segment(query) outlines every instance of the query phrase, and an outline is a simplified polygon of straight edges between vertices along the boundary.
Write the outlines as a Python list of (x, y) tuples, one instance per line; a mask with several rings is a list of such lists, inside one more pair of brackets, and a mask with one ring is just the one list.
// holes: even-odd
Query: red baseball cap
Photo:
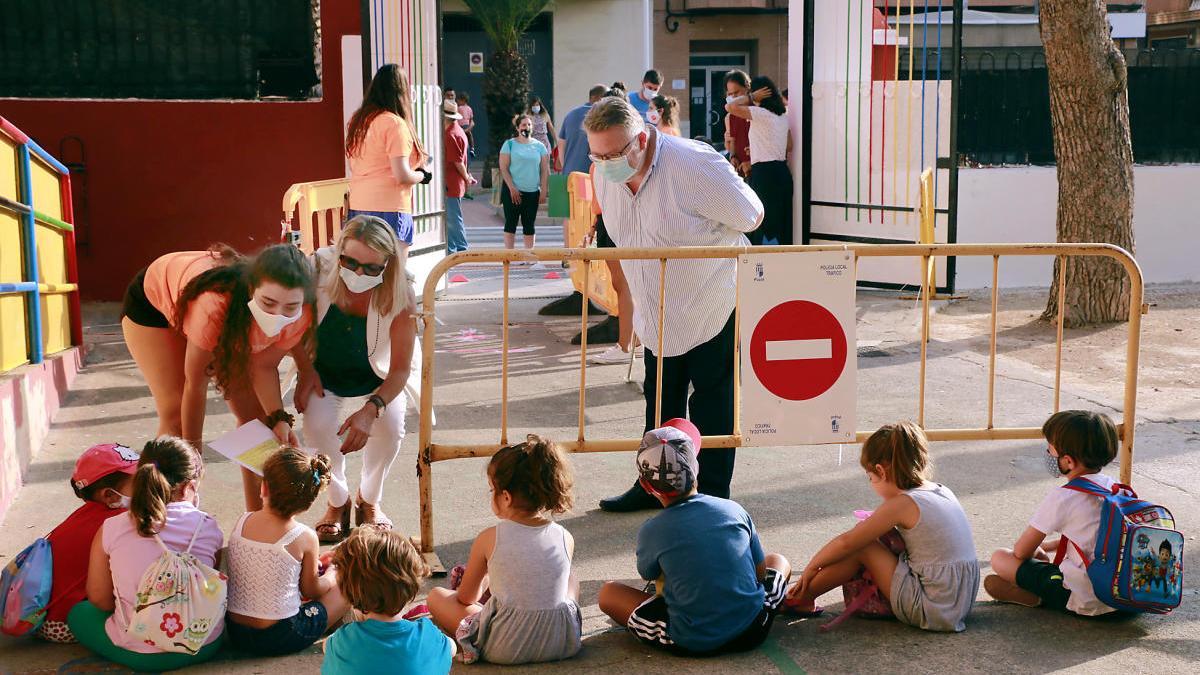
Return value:
[(140, 456), (128, 447), (117, 443), (95, 445), (87, 449), (78, 459), (71, 479), (74, 486), (78, 489), (82, 489), (102, 478), (116, 472), (131, 474), (135, 473)]
[(663, 423), (663, 427), (672, 427), (677, 429), (688, 435), (697, 453), (701, 450), (701, 440), (702, 436), (698, 429), (690, 420), (682, 418), (673, 418)]

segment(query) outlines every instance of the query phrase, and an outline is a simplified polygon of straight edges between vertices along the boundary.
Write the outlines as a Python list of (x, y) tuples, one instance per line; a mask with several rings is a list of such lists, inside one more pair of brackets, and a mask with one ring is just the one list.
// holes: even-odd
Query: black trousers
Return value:
[(540, 195), (540, 191), (527, 192), (521, 191), (521, 204), (513, 204), (507, 185), (501, 185), (501, 199), (504, 216), (504, 232), (515, 235), (518, 219), (522, 227), (523, 235), (530, 236), (535, 235), (535, 221), (538, 211)]
[[(692, 421), (703, 435), (728, 435), (733, 432), (734, 410), (734, 319), (732, 314), (722, 330), (713, 338), (681, 355), (662, 359), (663, 367), (661, 420), (686, 417)], [(735, 448), (702, 448), (699, 454), (700, 473), (698, 479), (698, 492), (722, 498), (729, 498), (736, 452)], [(654, 427), (658, 358), (647, 345), (645, 351), (645, 372), (646, 432)], [(689, 384), (693, 390), (689, 398)]]
[(793, 243), (793, 178), (786, 162), (778, 161), (753, 163), (747, 182), (764, 204), (764, 218), (759, 228), (747, 235), (753, 245), (761, 245), (764, 238), (776, 239), (780, 245), (789, 245)]

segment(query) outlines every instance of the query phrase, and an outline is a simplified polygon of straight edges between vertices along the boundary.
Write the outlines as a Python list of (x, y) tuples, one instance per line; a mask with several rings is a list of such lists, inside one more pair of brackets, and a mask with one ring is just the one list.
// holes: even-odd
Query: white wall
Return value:
[(554, 13), (552, 30), (554, 63), (553, 82), (555, 109), (560, 119), (573, 108), (586, 103), (588, 90), (595, 84), (608, 84), (621, 79), (631, 87), (638, 86), (652, 59), (652, 25), (647, 15), (648, 0), (558, 0), (551, 5)]
[[(1136, 166), (1134, 220), (1135, 256), (1148, 283), (1158, 283), (1200, 280), (1200, 165), (1177, 165), (1173, 166)], [(964, 243), (1052, 242), (1056, 240), (1057, 179), (1054, 167), (1005, 167), (960, 170), (957, 242)], [(1045, 286), (1052, 279), (1052, 259), (1040, 257), (1007, 257), (1000, 260), (1000, 287)], [(956, 289), (991, 287), (991, 261), (985, 258), (959, 258), (957, 262)]]

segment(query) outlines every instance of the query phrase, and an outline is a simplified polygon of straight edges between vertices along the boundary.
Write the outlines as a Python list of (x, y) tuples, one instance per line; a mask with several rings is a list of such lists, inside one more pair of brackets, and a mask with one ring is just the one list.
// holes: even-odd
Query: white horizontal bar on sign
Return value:
[(893, 29), (873, 29), (873, 45), (887, 45), (908, 46), (908, 38), (904, 36), (900, 36), (897, 30)]
[(806, 340), (789, 340), (767, 341), (765, 345), (766, 361), (787, 360), (832, 359), (832, 339), (808, 339)]

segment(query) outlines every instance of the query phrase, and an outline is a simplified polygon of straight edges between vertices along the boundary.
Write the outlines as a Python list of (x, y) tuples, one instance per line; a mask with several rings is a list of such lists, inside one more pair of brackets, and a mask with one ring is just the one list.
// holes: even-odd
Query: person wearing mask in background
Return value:
[(473, 158), (475, 154), (475, 145), (473, 139), (473, 130), (475, 126), (475, 119), (473, 110), (469, 104), (469, 95), (465, 92), (457, 93), (458, 114), (462, 117), (458, 122), (467, 139), (468, 147), (468, 156)]
[(657, 124), (657, 120), (651, 119), (652, 101), (657, 96), (662, 83), (662, 77), (658, 70), (652, 69), (645, 72), (642, 79), (642, 87), (640, 91), (629, 93), (628, 100), (643, 118), (643, 120), (652, 124)]
[(457, 94), (455, 89), (451, 87), (446, 87), (443, 91), (443, 101), (456, 101), (457, 97)]
[[(727, 114), (725, 118), (725, 133), (724, 142), (731, 162), (739, 174), (744, 177), (748, 176), (751, 167), (749, 138), (750, 120)], [(732, 70), (725, 75), (724, 80), (727, 95), (725, 103), (729, 104), (748, 95), (750, 84), (750, 79), (747, 73), (740, 70)]]
[[(603, 211), (607, 231), (618, 247), (746, 246), (745, 233), (757, 229), (764, 215), (760, 199), (734, 172), (729, 163), (711, 147), (663, 134), (647, 126), (630, 103), (614, 97), (597, 102), (585, 120), (596, 175), (595, 194)], [(634, 301), (634, 329), (645, 345), (645, 431), (658, 427), (658, 418), (689, 417), (704, 435), (731, 434), (734, 420), (734, 310), (736, 303), (736, 263), (735, 259), (671, 260), (665, 278), (665, 307), (670, 307), (671, 324), (660, 340), (660, 266), (658, 260), (622, 260), (622, 264)], [(700, 454), (699, 491), (727, 499), (735, 461), (735, 449), (709, 448)], [(605, 511), (629, 511), (663, 507), (636, 482), (622, 495), (600, 501)], [(656, 374), (662, 358), (661, 416), (655, 414), (659, 395)]]
[(678, 122), (679, 114), (679, 102), (674, 96), (655, 96), (652, 102), (654, 114), (657, 119), (656, 127), (664, 134), (678, 137), (681, 136)]
[(461, 206), (461, 200), (465, 195), (468, 186), (476, 183), (475, 179), (470, 173), (467, 166), (468, 139), (459, 123), (462, 117), (455, 102), (448, 99), (443, 102), (444, 150), (445, 202), (447, 241), (447, 255), (468, 249)]
[(532, 137), (543, 144), (549, 152), (553, 152), (556, 142), (555, 130), (551, 116), (542, 103), (540, 97), (533, 96), (524, 114), (530, 115), (533, 124)]
[(748, 98), (740, 98), (725, 106), (730, 116), (750, 121), (751, 169), (747, 181), (763, 203), (765, 211), (762, 227), (749, 236), (754, 245), (764, 244), (790, 245), (793, 241), (792, 224), (793, 179), (786, 160), (792, 146), (786, 106), (778, 89), (770, 78), (760, 75), (751, 81), (751, 91)]
[(539, 204), (544, 202), (548, 196), (549, 152), (545, 146), (532, 138), (533, 120), (529, 115), (521, 114), (512, 120), (517, 135), (505, 141), (500, 151), (499, 169), (506, 188), (501, 190), (501, 198), (504, 214), (504, 243), (507, 250), (515, 247), (516, 223), (520, 220), (524, 237), (524, 248), (532, 251), (535, 241), (535, 221)]

